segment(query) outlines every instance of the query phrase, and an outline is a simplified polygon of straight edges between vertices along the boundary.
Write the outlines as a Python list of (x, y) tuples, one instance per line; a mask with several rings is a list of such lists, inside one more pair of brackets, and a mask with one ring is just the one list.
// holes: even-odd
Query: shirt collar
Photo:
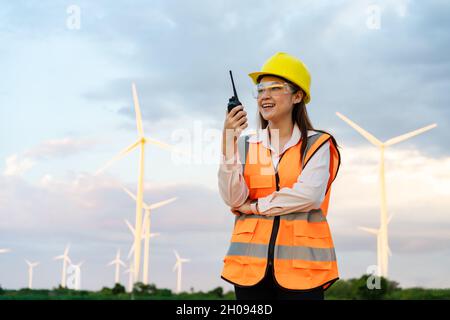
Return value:
[[(256, 133), (252, 135), (249, 139), (249, 143), (258, 143), (262, 142), (262, 144), (265, 148), (270, 149), (274, 152), (276, 152), (275, 148), (269, 144), (268, 128), (264, 129), (258, 129)], [(300, 141), (301, 137), (301, 132), (297, 124), (295, 122), (293, 129), (291, 137), (285, 145), (283, 149), (280, 154), (289, 148), (296, 145)], [(317, 134), (317, 132), (313, 130), (307, 130), (307, 136), (309, 137), (313, 135)]]

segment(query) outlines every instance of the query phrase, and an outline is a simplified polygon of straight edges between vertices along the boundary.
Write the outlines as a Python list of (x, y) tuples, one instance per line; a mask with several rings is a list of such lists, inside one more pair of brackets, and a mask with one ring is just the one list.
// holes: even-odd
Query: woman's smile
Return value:
[(263, 103), (262, 106), (263, 109), (273, 108), (275, 105), (274, 103)]
[(277, 109), (276, 108), (276, 104), (272, 103), (268, 103), (266, 104), (262, 104), (260, 108), (260, 113), (263, 118), (267, 120), (272, 119), (275, 114)]

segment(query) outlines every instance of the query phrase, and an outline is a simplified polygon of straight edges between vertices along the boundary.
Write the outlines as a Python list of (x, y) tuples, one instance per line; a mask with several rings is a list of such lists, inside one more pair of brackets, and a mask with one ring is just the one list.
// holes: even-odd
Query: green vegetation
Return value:
[[(205, 292), (199, 291), (195, 291), (192, 287), (189, 292), (173, 293), (170, 289), (157, 288), (154, 284), (146, 285), (142, 283), (135, 283), (132, 293), (128, 293), (122, 285), (117, 284), (112, 288), (104, 287), (99, 291), (87, 291), (83, 290), (79, 291), (58, 287), (51, 290), (29, 289), (11, 290), (3, 289), (0, 285), (0, 300), (114, 300), (145, 300), (149, 299), (158, 300), (234, 300), (235, 296), (233, 291), (224, 292), (222, 287), (218, 287), (210, 291)], [(380, 278), (378, 283), (380, 289), (369, 290), (368, 285), (376, 286), (372, 276), (368, 275), (361, 276), (363, 277), (337, 281), (325, 294), (327, 300), (382, 300), (394, 299), (406, 300), (413, 299), (417, 300), (432, 299), (450, 299), (450, 289), (435, 289), (413, 288), (402, 289), (397, 282), (391, 281), (385, 278)]]

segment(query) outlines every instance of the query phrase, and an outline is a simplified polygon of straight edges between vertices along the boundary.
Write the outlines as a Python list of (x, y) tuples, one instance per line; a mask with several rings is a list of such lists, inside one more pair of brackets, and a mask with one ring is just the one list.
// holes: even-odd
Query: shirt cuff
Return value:
[(252, 201), (250, 205), (251, 210), (253, 214), (257, 214), (259, 213), (257, 209), (258, 200), (256, 201)]

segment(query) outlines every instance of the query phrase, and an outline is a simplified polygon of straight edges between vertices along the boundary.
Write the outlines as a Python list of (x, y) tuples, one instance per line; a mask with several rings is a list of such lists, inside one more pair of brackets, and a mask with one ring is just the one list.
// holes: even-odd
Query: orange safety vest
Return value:
[(304, 155), (300, 158), (300, 150), (303, 139), (296, 145), (285, 151), (280, 157), (277, 173), (273, 167), (270, 150), (263, 147), (261, 142), (248, 144), (249, 135), (244, 137), (245, 152), (239, 152), (244, 154), (243, 163), (243, 174), (249, 190), (249, 196), (251, 200), (267, 196), (285, 187), (291, 188), (298, 178), (308, 161), (323, 144), (330, 143), (330, 163), (329, 170), (330, 174), (324, 199), (319, 208), (313, 209), (307, 212), (296, 212), (273, 217), (252, 214), (236, 216), (229, 249), (223, 261), (224, 265), (221, 278), (237, 286), (253, 286), (263, 279), (269, 267), (273, 267), (276, 283), (282, 287), (293, 290), (308, 290), (319, 287), (327, 290), (339, 277), (334, 246), (328, 223), (326, 219), (332, 183), (337, 175), (340, 163), (340, 154), (330, 135), (321, 132), (317, 133), (308, 137)]

